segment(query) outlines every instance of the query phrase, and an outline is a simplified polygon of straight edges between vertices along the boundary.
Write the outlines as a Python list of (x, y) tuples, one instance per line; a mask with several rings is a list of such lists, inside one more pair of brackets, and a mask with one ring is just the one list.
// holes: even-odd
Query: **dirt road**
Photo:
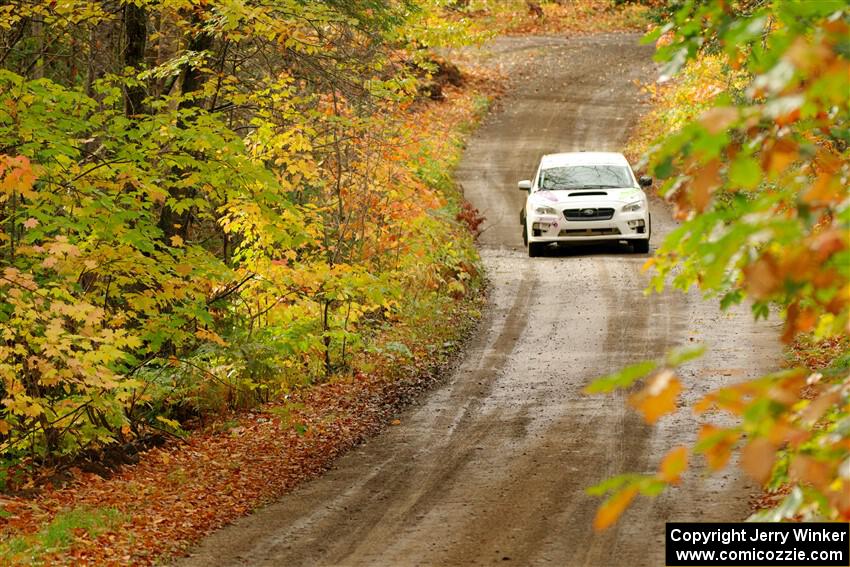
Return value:
[[(775, 328), (753, 325), (746, 310), (718, 316), (715, 302), (676, 293), (645, 296), (646, 276), (639, 271), (646, 258), (614, 246), (528, 259), (521, 245), (518, 211), (525, 195), (515, 188), (517, 180), (530, 177), (541, 153), (563, 150), (621, 150), (640, 108), (636, 79), (652, 78), (651, 48), (638, 46), (635, 34), (574, 38), (503, 38), (488, 47), (490, 61), (519, 77), (509, 96), (471, 141), (458, 174), (469, 199), (489, 217), (481, 248), (492, 284), (491, 309), (461, 366), (446, 383), (400, 417), (402, 423), (342, 458), (335, 469), (269, 507), (207, 538), (185, 565), (385, 565), (389, 566), (502, 564), (575, 566), (662, 565), (664, 521), (738, 520), (747, 514), (747, 488), (733, 472), (718, 477), (689, 476), (684, 486), (654, 500), (639, 500), (614, 529), (596, 535), (589, 526), (599, 500), (585, 495), (584, 488), (619, 472), (652, 472), (668, 447), (693, 440), (693, 418), (688, 410), (666, 417), (652, 430), (624, 405), (622, 397), (586, 397), (580, 391), (592, 377), (692, 340), (709, 342), (710, 353), (683, 373), (692, 395), (776, 366)], [(653, 248), (673, 224), (661, 203), (653, 202)]]

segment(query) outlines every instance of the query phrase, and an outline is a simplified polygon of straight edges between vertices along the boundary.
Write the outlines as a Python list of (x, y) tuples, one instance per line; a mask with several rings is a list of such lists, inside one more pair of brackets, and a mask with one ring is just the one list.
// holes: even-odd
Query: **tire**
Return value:
[(528, 245), (528, 256), (533, 258), (534, 257), (538, 257), (542, 255), (542, 252), (546, 245), (546, 243), (541, 243), (530, 242)]
[(522, 237), (524, 246), (528, 246), (528, 237), (527, 228), (524, 220), (523, 219), (522, 228)]
[(633, 252), (639, 254), (645, 254), (649, 252), (649, 239), (632, 240), (631, 243), (633, 248)]

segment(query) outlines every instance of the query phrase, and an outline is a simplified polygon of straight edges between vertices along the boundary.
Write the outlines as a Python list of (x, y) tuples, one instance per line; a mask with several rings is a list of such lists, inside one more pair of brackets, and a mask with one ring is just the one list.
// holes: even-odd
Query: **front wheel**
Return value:
[(533, 258), (534, 257), (538, 257), (542, 255), (542, 252), (546, 245), (545, 243), (528, 242), (528, 256)]
[(631, 243), (633, 248), (633, 252), (640, 254), (645, 254), (649, 252), (649, 238), (645, 239), (637, 240), (632, 240)]

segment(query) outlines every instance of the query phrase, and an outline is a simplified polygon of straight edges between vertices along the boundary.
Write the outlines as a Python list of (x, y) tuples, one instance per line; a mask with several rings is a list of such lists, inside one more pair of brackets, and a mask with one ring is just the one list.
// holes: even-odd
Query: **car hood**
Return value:
[(537, 191), (529, 197), (528, 202), (533, 206), (563, 206), (574, 205), (578, 207), (590, 204), (599, 205), (606, 203), (627, 203), (636, 201), (644, 197), (643, 191), (637, 188), (629, 187), (630, 188), (606, 189), (566, 190), (548, 191)]

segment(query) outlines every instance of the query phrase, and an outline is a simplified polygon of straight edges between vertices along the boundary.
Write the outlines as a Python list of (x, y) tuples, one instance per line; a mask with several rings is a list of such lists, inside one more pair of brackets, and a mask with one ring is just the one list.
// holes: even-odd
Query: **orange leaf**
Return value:
[(718, 134), (728, 129), (728, 126), (734, 122), (738, 117), (738, 112), (736, 108), (732, 107), (715, 107), (703, 112), (698, 120), (706, 129), (711, 134)]
[(748, 405), (745, 398), (749, 393), (749, 386), (746, 382), (726, 387), (720, 389), (709, 393), (692, 405), (693, 413), (700, 414), (712, 410), (724, 410), (736, 415), (741, 415)]
[(802, 196), (802, 200), (807, 204), (820, 203), (828, 203), (839, 202), (843, 197), (842, 189), (838, 177), (823, 172)]
[(772, 471), (775, 458), (776, 448), (767, 438), (758, 438), (753, 440), (744, 447), (741, 454), (741, 466), (748, 475), (761, 484), (763, 484), (769, 480)]
[(769, 430), (767, 436), (768, 440), (775, 445), (781, 445), (786, 442), (792, 447), (796, 447), (809, 439), (810, 435), (808, 432), (790, 426), (784, 417), (774, 424)]
[(809, 309), (800, 309), (799, 304), (795, 302), (787, 307), (785, 328), (781, 338), (784, 343), (790, 343), (797, 334), (807, 332), (813, 329), (817, 319), (815, 312)]
[(785, 275), (786, 278), (799, 282), (810, 280), (814, 277), (812, 272), (820, 268), (820, 263), (815, 254), (813, 254), (807, 249), (802, 247), (795, 253), (791, 253), (786, 256), (777, 270)]
[(703, 451), (710, 467), (714, 470), (719, 470), (725, 467), (731, 455), (731, 451), (740, 436), (738, 432), (726, 429), (722, 429), (708, 424), (702, 426), (698, 436), (698, 443), (711, 440), (711, 444)]
[(785, 138), (781, 138), (764, 154), (764, 159), (763, 168), (771, 173), (775, 175), (780, 173), (798, 158), (798, 144), (792, 140)]
[(766, 253), (754, 262), (746, 266), (743, 270), (747, 292), (756, 299), (765, 299), (771, 296), (779, 287), (781, 283), (781, 278), (777, 264), (773, 257)]
[(711, 195), (715, 189), (721, 185), (720, 172), (720, 161), (715, 159), (710, 162), (695, 172), (692, 176), (692, 180), (690, 184), (690, 190), (691, 200), (695, 209), (699, 212), (705, 211), (710, 201)]
[(17, 192), (28, 198), (36, 195), (32, 190), (36, 177), (29, 159), (23, 156), (14, 157), (6, 155), (0, 155), (0, 194), (10, 194)]
[(642, 390), (631, 395), (628, 401), (632, 406), (643, 414), (645, 420), (649, 423), (655, 423), (661, 416), (675, 411), (677, 398), (682, 389), (680, 382), (670, 370), (664, 370), (651, 378)]
[(816, 257), (819, 262), (824, 262), (832, 255), (846, 248), (848, 237), (842, 230), (834, 229), (819, 234), (813, 242), (811, 247), (816, 254)]
[(826, 463), (804, 455), (797, 455), (792, 461), (789, 467), (789, 478), (804, 484), (809, 484), (822, 491), (826, 489), (833, 479), (833, 471), (831, 466)]
[(681, 479), (681, 475), (687, 467), (688, 457), (687, 447), (677, 447), (668, 452), (662, 461), (660, 467), (660, 477), (667, 482), (673, 484), (678, 484)]
[(822, 415), (834, 405), (840, 403), (841, 397), (837, 390), (833, 390), (819, 396), (810, 403), (801, 413), (801, 421), (806, 425), (810, 427), (814, 425), (819, 420)]
[(638, 493), (638, 488), (634, 486), (628, 486), (605, 501), (598, 509), (592, 525), (596, 531), (603, 531), (617, 521)]

